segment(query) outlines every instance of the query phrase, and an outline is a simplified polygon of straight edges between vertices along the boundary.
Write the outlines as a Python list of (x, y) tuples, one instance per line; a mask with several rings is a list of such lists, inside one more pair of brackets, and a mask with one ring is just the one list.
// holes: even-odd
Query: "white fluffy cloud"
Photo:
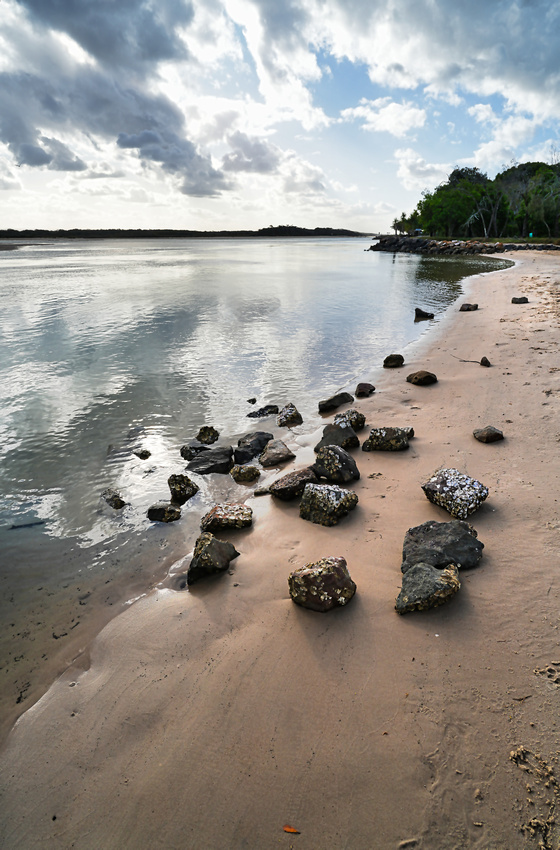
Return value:
[(387, 97), (373, 100), (362, 98), (358, 107), (345, 109), (341, 113), (342, 120), (355, 120), (362, 121), (363, 129), (374, 132), (387, 132), (397, 137), (403, 137), (413, 129), (423, 127), (426, 121), (426, 111), (413, 105), (411, 102), (397, 103)]

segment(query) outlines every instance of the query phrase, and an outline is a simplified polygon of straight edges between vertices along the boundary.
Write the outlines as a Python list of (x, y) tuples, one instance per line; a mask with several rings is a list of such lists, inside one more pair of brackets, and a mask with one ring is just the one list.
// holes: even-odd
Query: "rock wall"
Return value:
[(560, 250), (560, 246), (553, 244), (534, 244), (502, 242), (494, 243), (486, 243), (475, 240), (437, 240), (425, 237), (416, 237), (387, 235), (379, 237), (379, 241), (371, 246), (368, 250), (374, 251), (410, 253), (429, 255), (457, 255), (480, 254), (494, 254), (506, 251), (531, 250)]

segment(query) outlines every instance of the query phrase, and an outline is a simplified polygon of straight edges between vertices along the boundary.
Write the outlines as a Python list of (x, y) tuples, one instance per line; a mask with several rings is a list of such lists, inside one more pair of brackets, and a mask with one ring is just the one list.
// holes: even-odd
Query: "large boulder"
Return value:
[(419, 370), (407, 376), (406, 381), (414, 385), (423, 386), (427, 386), (436, 383), (438, 380), (435, 374), (426, 370)]
[(293, 403), (288, 403), (279, 413), (277, 417), (277, 425), (280, 427), (294, 427), (302, 424), (303, 420), (301, 415)]
[(358, 436), (347, 421), (343, 421), (338, 424), (330, 423), (323, 428), (323, 435), (321, 439), (314, 449), (316, 453), (324, 446), (331, 445), (338, 445), (347, 450), (354, 448), (358, 448), (360, 444)]
[(319, 402), (318, 407), (319, 413), (324, 413), (332, 411), (345, 404), (353, 402), (354, 400), (353, 396), (347, 392), (341, 392)]
[(268, 442), (273, 439), (273, 434), (268, 432), (260, 431), (256, 431), (248, 434), (242, 437), (238, 440), (238, 446), (234, 450), (234, 458), (236, 464), (244, 464), (261, 454)]
[(355, 594), (356, 585), (350, 576), (345, 559), (341, 557), (328, 557), (314, 563), (308, 564), (293, 571), (289, 576), (288, 580), (290, 596), (295, 603), (313, 611), (324, 612), (347, 604)]
[(251, 483), (255, 481), (259, 478), (261, 473), (258, 467), (251, 465), (236, 465), (230, 470), (230, 474), (237, 483)]
[(356, 432), (362, 431), (366, 423), (366, 418), (364, 414), (353, 408), (350, 408), (342, 413), (335, 414), (333, 420), (333, 424), (338, 425), (349, 424), (352, 429)]
[(263, 467), (273, 467), (286, 462), (294, 458), (295, 454), (290, 450), (282, 440), (271, 440), (266, 446), (259, 459)]
[(207, 445), (212, 444), (219, 439), (219, 432), (212, 426), (202, 426), (199, 431), (196, 438), (200, 443)]
[(420, 525), (407, 530), (404, 538), (401, 570), (404, 574), (415, 565), (421, 563), (428, 564), (439, 569), (444, 569), (450, 564), (456, 564), (459, 569), (470, 569), (477, 566), (482, 557), (483, 543), (477, 539), (477, 531), (468, 523), (461, 520), (453, 520), (449, 522), (437, 522), (432, 519)]
[(475, 429), (473, 432), (473, 436), (479, 441), (485, 443), (490, 443), (503, 440), (504, 438), (503, 432), (493, 426), (489, 425), (481, 429)]
[(454, 517), (460, 519), (465, 519), (476, 510), (488, 496), (488, 488), (478, 481), (454, 468), (442, 468), (433, 475), (425, 484), (421, 485), (424, 492), (429, 501), (445, 509)]
[(189, 565), (186, 576), (186, 581), (189, 586), (201, 578), (227, 570), (231, 561), (240, 554), (231, 543), (219, 540), (211, 532), (203, 532), (197, 539), (192, 559)]
[(233, 466), (233, 450), (231, 446), (210, 449), (195, 456), (186, 466), (190, 471), (203, 475), (215, 473), (224, 474), (228, 474)]
[(360, 478), (360, 474), (354, 458), (344, 449), (339, 446), (323, 446), (317, 454), (317, 458), (312, 468), (318, 478), (324, 478), (330, 481), (343, 484)]
[(250, 507), (240, 503), (226, 503), (216, 505), (209, 511), (204, 516), (201, 521), (201, 530), (214, 532), (222, 529), (243, 528), (252, 526), (252, 511)]
[(400, 354), (391, 354), (386, 356), (383, 362), (383, 368), (401, 368), (404, 364), (404, 357)]
[(152, 521), (164, 522), (168, 523), (180, 519), (181, 515), (181, 510), (179, 506), (172, 502), (167, 502), (161, 501), (150, 506), (147, 513), (148, 518)]
[(457, 565), (451, 564), (442, 569), (423, 563), (417, 563), (403, 575), (401, 590), (396, 600), (395, 609), (401, 614), (416, 610), (424, 610), (442, 605), (458, 592), (460, 588)]
[(289, 501), (298, 498), (303, 494), (306, 484), (319, 482), (312, 466), (286, 474), (278, 479), (269, 486), (268, 491), (275, 497), (283, 501)]
[(326, 526), (334, 526), (358, 505), (358, 497), (355, 493), (335, 485), (309, 484), (305, 487), (300, 505), (300, 517), (314, 523)]
[(183, 474), (173, 474), (168, 479), (168, 485), (170, 489), (172, 501), (177, 504), (182, 505), (195, 495), (199, 491), (199, 487), (187, 476)]
[(362, 445), (362, 450), (367, 452), (372, 451), (400, 451), (409, 448), (409, 428), (387, 427), (385, 428), (375, 428), (370, 431), (370, 436), (366, 439)]

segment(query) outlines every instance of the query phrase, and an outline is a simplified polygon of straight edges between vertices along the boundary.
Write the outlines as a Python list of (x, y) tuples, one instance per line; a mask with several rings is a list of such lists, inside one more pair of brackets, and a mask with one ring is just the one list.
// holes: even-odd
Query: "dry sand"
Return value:
[[(558, 847), (560, 830), (553, 822), (559, 790), (547, 770), (557, 771), (560, 712), (558, 455), (560, 264), (559, 255), (533, 252), (515, 256), (516, 268), (472, 279), (466, 300), (480, 303), (478, 312), (459, 313), (457, 303), (443, 323), (409, 354), (404, 369), (384, 371), (374, 395), (356, 405), (367, 415), (368, 426), (412, 425), (417, 433), (407, 453), (353, 453), (361, 471), (358, 509), (332, 529), (301, 521), (297, 506), (254, 498), (255, 523), (252, 531), (229, 536), (241, 552), (232, 573), (180, 593), (161, 587), (109, 623), (92, 646), (89, 669), (69, 669), (17, 723), (1, 755), (1, 848), (144, 848), (352, 850), (416, 847), (426, 850)], [(489, 499), (471, 520), (486, 548), (479, 568), (463, 573), (461, 593), (440, 609), (400, 616), (392, 608), (399, 589), (402, 541), (406, 529), (430, 519), (448, 521), (449, 515), (426, 500), (419, 486), (441, 465), (457, 467), (490, 487)], [(321, 615), (296, 607), (288, 597), (287, 574), (296, 566), (330, 555), (344, 555), (359, 591), (347, 608)], [(485, 446), (473, 439), (472, 429), (489, 424), (504, 430), (505, 441)], [(405, 376), (419, 367), (436, 372), (440, 382), (424, 389), (406, 383)], [(314, 454), (308, 445), (290, 468), (306, 465)], [(511, 305), (512, 295), (528, 295), (528, 305)], [(467, 361), (489, 357), (491, 369)], [(299, 829), (299, 836), (283, 832), (285, 823)]]

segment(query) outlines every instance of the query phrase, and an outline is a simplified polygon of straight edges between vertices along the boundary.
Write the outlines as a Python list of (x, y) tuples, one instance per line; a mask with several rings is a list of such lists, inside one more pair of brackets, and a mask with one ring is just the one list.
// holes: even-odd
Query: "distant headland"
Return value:
[(282, 226), (271, 226), (257, 230), (232, 230), (210, 231), (167, 229), (119, 229), (115, 228), (101, 229), (76, 228), (67, 230), (60, 229), (56, 230), (36, 229), (18, 230), (10, 229), (0, 230), (0, 239), (62, 238), (97, 239), (120, 238), (124, 239), (153, 238), (273, 238), (302, 237), (368, 237), (373, 233), (364, 233), (340, 228), (318, 227), (312, 229), (289, 225)]

